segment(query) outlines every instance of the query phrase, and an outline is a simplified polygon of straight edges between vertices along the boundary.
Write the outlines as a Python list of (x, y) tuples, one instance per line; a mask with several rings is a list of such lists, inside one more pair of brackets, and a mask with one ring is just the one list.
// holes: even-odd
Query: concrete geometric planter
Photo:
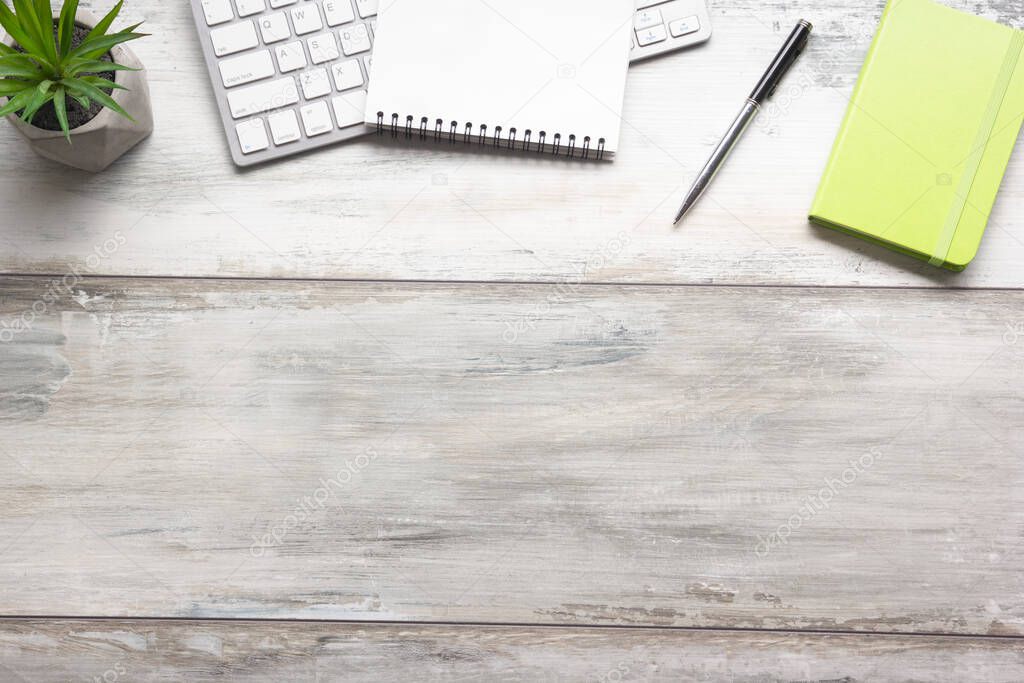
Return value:
[[(60, 130), (53, 131), (35, 127), (22, 121), (14, 113), (7, 117), (18, 131), (26, 138), (31, 148), (41, 156), (84, 171), (98, 172), (103, 170), (153, 132), (153, 115), (147, 79), (141, 63), (134, 53), (124, 45), (116, 45), (110, 52), (115, 63), (139, 69), (139, 71), (115, 71), (115, 81), (128, 90), (114, 90), (110, 96), (133, 117), (134, 122), (106, 108), (85, 124), (71, 130), (71, 145)], [(91, 29), (99, 20), (86, 10), (78, 9), (76, 23)], [(13, 42), (8, 36), (4, 42), (13, 46)], [(54, 14), (55, 21), (60, 14)]]

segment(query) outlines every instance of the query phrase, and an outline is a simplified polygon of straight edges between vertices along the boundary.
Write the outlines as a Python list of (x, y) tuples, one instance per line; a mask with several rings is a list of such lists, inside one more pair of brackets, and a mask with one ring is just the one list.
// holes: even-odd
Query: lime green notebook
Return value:
[(811, 210), (811, 220), (956, 271), (962, 271), (976, 255), (1024, 117), (1024, 32), (924, 0), (890, 0), (864, 65)]

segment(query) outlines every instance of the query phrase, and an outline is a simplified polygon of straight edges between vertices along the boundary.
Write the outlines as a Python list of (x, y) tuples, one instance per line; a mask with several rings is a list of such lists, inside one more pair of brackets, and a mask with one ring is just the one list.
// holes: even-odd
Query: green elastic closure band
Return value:
[(935, 266), (942, 266), (946, 262), (963, 216), (970, 193), (978, 173), (1019, 60), (1021, 53), (1024, 48), (1024, 31), (1015, 31), (1008, 48), (985, 115), (981, 124), (970, 155), (944, 226), (929, 263)]

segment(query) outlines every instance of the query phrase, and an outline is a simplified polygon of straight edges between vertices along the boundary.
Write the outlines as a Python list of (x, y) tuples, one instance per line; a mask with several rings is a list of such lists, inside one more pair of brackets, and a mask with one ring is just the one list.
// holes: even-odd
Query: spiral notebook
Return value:
[(962, 271), (976, 255), (1020, 130), (1024, 108), (1024, 32), (926, 0), (890, 0), (863, 68), (810, 213), (812, 221), (955, 271)]
[(578, 159), (610, 160), (618, 149), (635, 0), (381, 0), (365, 122), (387, 138), (476, 146)]

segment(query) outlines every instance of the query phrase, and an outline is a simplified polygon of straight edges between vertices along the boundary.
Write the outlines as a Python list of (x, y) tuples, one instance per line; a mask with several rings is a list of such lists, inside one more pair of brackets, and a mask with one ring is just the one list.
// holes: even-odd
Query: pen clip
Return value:
[(808, 22), (801, 19), (793, 30), (769, 67), (751, 94), (750, 99), (760, 104), (775, 94), (776, 90), (785, 76), (805, 49), (808, 43), (813, 26)]

